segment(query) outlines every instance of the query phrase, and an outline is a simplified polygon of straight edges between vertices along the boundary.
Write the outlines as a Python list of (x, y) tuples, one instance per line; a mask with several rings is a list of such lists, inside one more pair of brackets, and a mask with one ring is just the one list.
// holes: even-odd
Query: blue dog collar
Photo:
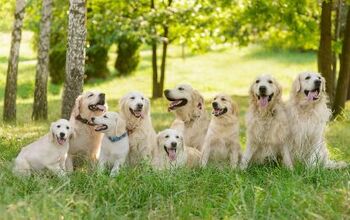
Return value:
[(127, 132), (124, 133), (120, 136), (111, 136), (113, 137), (108, 136), (108, 139), (112, 142), (117, 142), (121, 140), (125, 137), (127, 136)]

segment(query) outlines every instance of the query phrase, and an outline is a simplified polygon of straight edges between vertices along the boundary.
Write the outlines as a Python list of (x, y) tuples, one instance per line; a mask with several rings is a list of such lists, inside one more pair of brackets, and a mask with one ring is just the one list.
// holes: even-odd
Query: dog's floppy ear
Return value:
[(120, 110), (122, 113), (126, 113), (126, 109), (125, 111), (126, 105), (126, 101), (128, 97), (127, 95), (126, 95), (122, 97), (119, 102), (119, 106)]
[(75, 103), (75, 104), (72, 110), (71, 115), (71, 119), (74, 118), (76, 118), (80, 113), (80, 107), (83, 96), (84, 95), (80, 95), (76, 98)]
[(274, 79), (274, 82), (276, 86), (277, 92), (276, 91), (277, 94), (276, 95), (278, 99), (281, 99), (282, 97), (282, 87), (277, 80)]
[(292, 93), (296, 93), (300, 92), (301, 88), (300, 75), (298, 75), (298, 76), (294, 81), (292, 87)]
[(53, 143), (54, 143), (55, 139), (55, 135), (53, 131), (53, 129), (56, 124), (55, 122), (52, 122), (50, 126), (49, 141)]
[(118, 136), (122, 135), (126, 129), (126, 123), (124, 119), (119, 115), (118, 116), (116, 119), (116, 132)]
[(196, 90), (193, 90), (192, 97), (193, 101), (194, 99), (194, 103), (195, 103), (197, 108), (201, 110), (204, 108), (204, 99), (202, 95)]
[(148, 98), (144, 97), (146, 105), (145, 106), (145, 111), (146, 115), (150, 115), (150, 100)]
[(253, 90), (254, 89), (255, 81), (250, 85), (249, 90), (249, 95), (251, 103), (255, 103), (256, 98), (255, 94)]
[(232, 114), (238, 116), (239, 114), (239, 109), (238, 104), (234, 101), (232, 99), (231, 104), (231, 108)]

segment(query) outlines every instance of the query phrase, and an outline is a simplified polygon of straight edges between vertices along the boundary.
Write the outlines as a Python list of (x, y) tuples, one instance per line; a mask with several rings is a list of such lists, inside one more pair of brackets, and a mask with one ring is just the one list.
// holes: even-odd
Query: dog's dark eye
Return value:
[(141, 97), (141, 100), (144, 100), (144, 97)]
[(107, 118), (109, 118), (105, 115), (102, 117)]
[(261, 80), (256, 80), (256, 83), (259, 83), (260, 81)]
[(179, 136), (176, 136), (177, 139), (179, 139)]
[(62, 126), (58, 125), (57, 124), (57, 128), (60, 128)]
[(319, 79), (321, 80), (321, 77), (319, 75), (318, 78)]
[(226, 99), (225, 98), (221, 98), (222, 101), (226, 101)]
[(272, 80), (268, 80), (268, 83), (272, 84), (273, 83)]
[(307, 80), (308, 80), (312, 77), (308, 76), (304, 79)]
[(169, 138), (169, 135), (166, 135), (165, 138)]
[(183, 91), (185, 89), (183, 87), (179, 87), (178, 90)]
[(70, 127), (66, 126), (66, 129), (69, 130), (69, 128)]
[(89, 96), (88, 94), (88, 97), (92, 97), (93, 95), (94, 94), (90, 94)]
[(136, 98), (133, 96), (129, 98), (132, 100), (134, 100)]

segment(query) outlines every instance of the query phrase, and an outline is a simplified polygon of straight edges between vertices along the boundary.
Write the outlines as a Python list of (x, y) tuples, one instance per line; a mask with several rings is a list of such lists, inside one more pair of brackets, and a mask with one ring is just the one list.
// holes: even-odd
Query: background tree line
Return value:
[[(77, 81), (87, 81), (98, 78), (116, 77), (129, 75), (136, 69), (139, 62), (141, 48), (150, 48), (152, 52), (152, 97), (157, 98), (162, 96), (165, 77), (167, 52), (169, 45), (179, 45), (192, 52), (204, 52), (210, 50), (215, 46), (226, 43), (244, 46), (254, 43), (263, 45), (267, 48), (305, 51), (314, 51), (318, 53), (318, 69), (325, 77), (332, 107), (337, 115), (345, 105), (346, 99), (350, 99), (350, 25), (349, 0), (326, 0), (322, 1), (306, 0), (247, 0), (243, 1), (235, 0), (131, 0), (127, 1), (93, 0), (86, 1), (36, 0), (17, 0), (8, 2), (1, 0), (1, 13), (16, 8), (13, 30), (13, 45), (19, 45), (20, 39), (21, 24), (24, 20), (24, 27), (35, 33), (33, 45), (38, 51), (38, 62), (33, 119), (43, 119), (47, 118), (47, 101), (45, 101), (48, 73), (52, 83), (61, 84), (72, 74), (67, 70), (69, 54), (69, 33), (73, 35), (80, 34), (70, 29), (69, 22), (77, 22), (71, 13), (81, 9), (87, 21), (79, 22), (86, 33), (83, 37), (87, 41), (81, 45), (87, 51), (79, 62), (83, 67)], [(18, 51), (11, 49), (5, 97), (4, 120), (15, 120), (16, 71), (16, 62), (10, 61), (18, 59)], [(108, 52), (113, 45), (117, 45), (116, 58), (113, 72), (107, 67)], [(22, 12), (17, 10), (20, 5), (24, 5)], [(72, 9), (74, 4), (83, 8)], [(75, 99), (77, 92), (69, 99)], [(8, 27), (0, 22), (0, 27)], [(48, 26), (49, 32), (42, 30)], [(63, 115), (67, 117), (68, 108)]]

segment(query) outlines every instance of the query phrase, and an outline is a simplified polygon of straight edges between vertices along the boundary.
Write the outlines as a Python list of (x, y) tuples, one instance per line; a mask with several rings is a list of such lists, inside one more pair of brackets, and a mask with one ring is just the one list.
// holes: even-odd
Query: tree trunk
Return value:
[(62, 109), (62, 118), (70, 119), (69, 118), (76, 99), (78, 95), (82, 93), (83, 89), (84, 76), (85, 54), (86, 28), (86, 4), (85, 0), (70, 0), (69, 18), (68, 25), (68, 46), (66, 58), (66, 76), (64, 90), (63, 94)]
[(16, 0), (15, 18), (12, 33), (12, 37), (10, 53), (8, 61), (8, 65), (6, 82), (5, 93), (4, 104), (3, 121), (12, 121), (16, 119), (16, 102), (17, 82), (17, 78), (19, 53), (22, 31), (23, 21), (25, 10), (26, 4), (26, 0)]
[(164, 88), (165, 75), (166, 63), (167, 52), (168, 42), (168, 27), (166, 26), (164, 26), (164, 31), (163, 40), (164, 38), (163, 44), (162, 59), (161, 66), (161, 70), (160, 83), (159, 87), (160, 93), (161, 94), (160, 97), (162, 97)]
[(320, 43), (318, 53), (318, 71), (325, 77), (326, 81), (326, 90), (329, 96), (331, 104), (333, 102), (334, 96), (335, 80), (335, 76), (332, 70), (332, 33), (331, 35), (332, 27), (332, 21), (331, 17), (332, 7), (332, 1), (322, 1), (322, 7), (320, 27)]
[[(342, 51), (340, 62), (340, 68), (338, 81), (335, 99), (334, 106), (334, 114), (335, 116), (342, 112), (343, 107), (344, 108), (348, 93), (350, 76), (350, 13), (348, 13), (347, 18), (344, 36)], [(348, 8), (350, 9), (350, 5)]]
[(42, 5), (42, 14), (40, 26), (40, 34), (38, 56), (38, 62), (36, 72), (34, 99), (32, 118), (33, 120), (47, 119), (48, 112), (47, 91), (47, 84), (49, 72), (49, 59), (50, 37), (51, 15), (52, 0), (43, 0)]

